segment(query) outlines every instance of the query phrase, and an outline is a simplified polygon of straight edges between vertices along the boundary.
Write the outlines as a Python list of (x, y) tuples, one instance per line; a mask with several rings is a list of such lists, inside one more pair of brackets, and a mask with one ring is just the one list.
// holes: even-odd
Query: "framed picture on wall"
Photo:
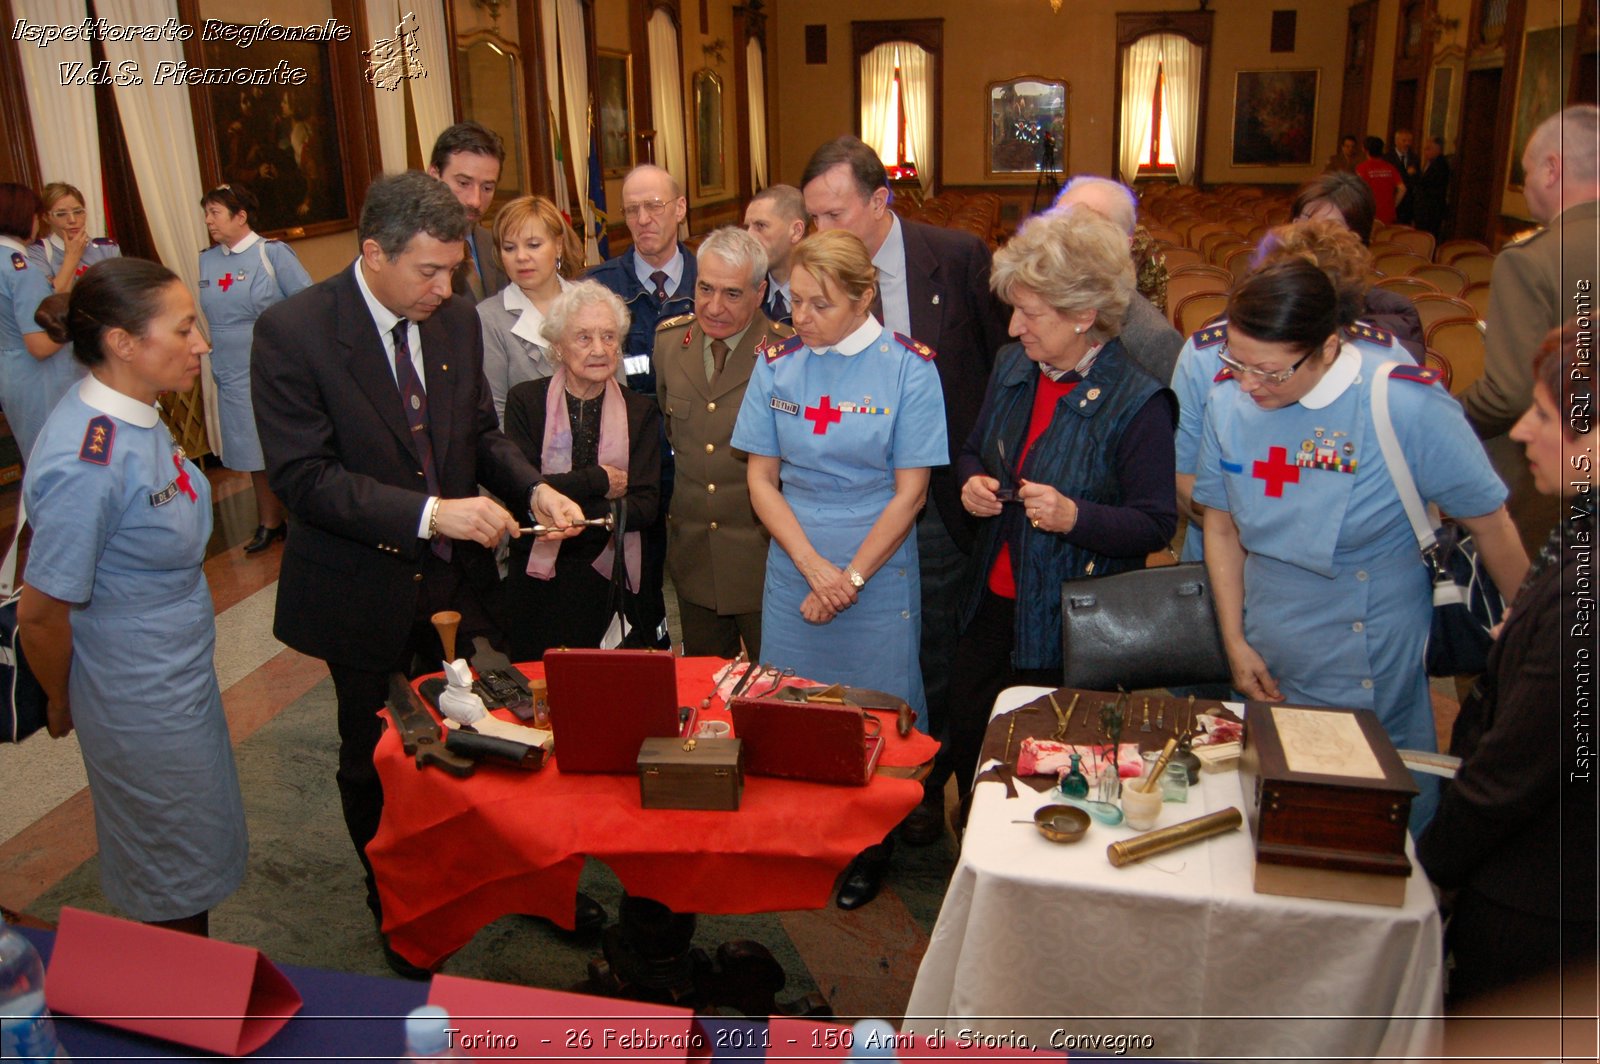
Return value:
[(196, 90), (203, 103), (195, 112), (197, 139), (204, 173), (209, 185), (225, 183), (247, 186), (260, 202), (260, 216), (253, 228), (264, 234), (297, 237), (344, 230), (355, 226), (345, 146), (349, 141), (341, 104), (339, 59), (328, 42), (259, 40), (246, 49), (224, 39), (199, 42), (203, 64), (212, 68), (271, 68), (279, 64), (305, 70), (308, 78), (300, 85), (207, 85)]
[(603, 176), (609, 178), (625, 176), (634, 164), (633, 143), (631, 54), (600, 49), (597, 53), (597, 90), (595, 95), (600, 141), (600, 156)]
[(1459, 107), (1464, 84), (1465, 56), (1464, 50), (1457, 46), (1452, 46), (1436, 54), (1430, 77), (1423, 128), (1425, 137), (1437, 137), (1443, 142), (1445, 155), (1455, 151), (1456, 133), (1459, 127)]
[(1313, 162), (1320, 69), (1299, 70), (1246, 70), (1237, 72), (1234, 97), (1231, 165), (1237, 167), (1260, 166), (1307, 166)]
[(1518, 91), (1513, 124), (1507, 187), (1521, 190), (1525, 179), (1521, 158), (1529, 137), (1539, 123), (1562, 108), (1567, 86), (1566, 73), (1570, 71), (1568, 46), (1576, 42), (1575, 26), (1548, 28), (1525, 33), (1518, 77)]
[(1064, 172), (1068, 155), (1068, 82), (1029, 75), (991, 83), (987, 87), (988, 146), (986, 157), (986, 176)]

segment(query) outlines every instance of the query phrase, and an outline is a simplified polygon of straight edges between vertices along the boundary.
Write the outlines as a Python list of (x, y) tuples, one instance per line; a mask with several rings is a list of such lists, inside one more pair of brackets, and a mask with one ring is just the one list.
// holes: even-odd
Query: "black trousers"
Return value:
[(1597, 923), (1535, 915), (1501, 905), (1467, 887), (1458, 891), (1445, 934), (1445, 947), (1455, 963), (1449, 975), (1448, 998), (1452, 1007), (1483, 993), (1509, 986), (1593, 956)]
[(928, 780), (938, 779), (937, 787), (942, 790), (944, 781), (953, 773), (963, 796), (971, 790), (976, 772), (976, 764), (996, 696), (1007, 687), (1022, 685), (1058, 687), (1061, 681), (1061, 669), (1016, 669), (1011, 664), (1014, 641), (1015, 600), (999, 597), (986, 588), (975, 616), (956, 643), (953, 660), (950, 707), (945, 740)]
[[(503, 587), (503, 610), (506, 617), (509, 655), (514, 662), (541, 660), (545, 651), (551, 647), (597, 648), (611, 620), (610, 604), (610, 581), (594, 570), (593, 563), (598, 554), (596, 538), (602, 547), (609, 537), (602, 533), (588, 533), (564, 543), (556, 558), (554, 575), (548, 581), (527, 576), (528, 553), (513, 549), (509, 561), (510, 571)], [(637, 630), (641, 624), (638, 596), (626, 595), (624, 609), (630, 624)]]
[(918, 547), (921, 603), (921, 624), (919, 659), (929, 717), (929, 735), (942, 740), (951, 694), (952, 659), (958, 634), (963, 583), (969, 557), (951, 537), (935, 505), (930, 501), (921, 514), (914, 529)]
[(382, 815), (383, 795), (373, 756), (383, 725), (378, 713), (386, 703), (390, 675), (398, 670), (412, 678), (442, 669), (443, 648), (430, 616), (440, 610), (457, 610), (462, 616), (457, 638), (457, 655), (469, 656), (472, 637), (482, 635), (498, 646), (501, 638), (476, 592), (470, 588), (459, 568), (428, 553), (422, 564), (424, 578), (416, 612), (406, 640), (390, 661), (370, 669), (328, 662), (335, 690), (340, 743), (337, 779), (347, 830), (365, 871), (368, 904), (376, 916), (381, 914), (372, 868), (365, 851), (377, 831)]
[(731, 659), (739, 654), (742, 643), (753, 663), (760, 660), (762, 615), (760, 611), (738, 614), (719, 614), (713, 609), (691, 603), (678, 594), (677, 600), (685, 656), (713, 656)]

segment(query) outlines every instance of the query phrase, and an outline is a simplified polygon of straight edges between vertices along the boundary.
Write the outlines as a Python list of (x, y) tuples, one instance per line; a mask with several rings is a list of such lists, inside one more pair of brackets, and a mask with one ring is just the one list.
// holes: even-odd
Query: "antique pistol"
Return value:
[(474, 760), (448, 750), (441, 736), (441, 728), (402, 672), (390, 674), (389, 689), (386, 705), (396, 722), (405, 754), (413, 757), (418, 769), (432, 764), (455, 776), (464, 778), (471, 775), (477, 766)]

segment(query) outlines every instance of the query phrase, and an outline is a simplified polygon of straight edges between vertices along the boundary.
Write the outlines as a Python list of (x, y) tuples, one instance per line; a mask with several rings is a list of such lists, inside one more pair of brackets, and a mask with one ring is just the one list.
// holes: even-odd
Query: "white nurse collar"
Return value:
[(160, 419), (157, 406), (143, 403), (106, 385), (90, 373), (80, 382), (78, 390), (79, 397), (86, 405), (139, 428), (154, 428)]
[(1322, 409), (1330, 405), (1343, 394), (1358, 377), (1361, 365), (1361, 357), (1354, 345), (1348, 342), (1342, 342), (1338, 356), (1314, 387), (1298, 401), (1300, 405), (1309, 409)]
[(864, 323), (836, 344), (816, 353), (821, 354), (831, 351), (847, 357), (857, 355), (871, 345), (872, 341), (878, 338), (884, 327), (876, 318), (869, 314)]

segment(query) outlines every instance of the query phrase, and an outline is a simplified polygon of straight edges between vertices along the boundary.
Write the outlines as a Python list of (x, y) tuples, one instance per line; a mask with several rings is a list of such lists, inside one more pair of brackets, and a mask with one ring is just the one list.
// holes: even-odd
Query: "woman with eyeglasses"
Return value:
[(199, 303), (210, 329), (212, 370), (218, 392), (217, 413), (221, 429), (222, 461), (227, 468), (250, 473), (258, 511), (258, 527), (243, 549), (246, 554), (258, 553), (286, 535), (285, 509), (269, 486), (263, 452), (257, 434), (250, 390), (250, 362), (255, 321), (268, 307), (310, 286), (311, 278), (287, 243), (261, 237), (253, 228), (261, 213), (257, 198), (244, 186), (220, 185), (199, 200), (208, 234), (214, 243), (199, 254)]
[[(1205, 552), (1222, 637), (1237, 691), (1248, 699), (1373, 710), (1398, 748), (1436, 749), (1435, 726), (1423, 661), (1432, 605), (1429, 574), (1380, 450), (1372, 413), (1373, 382), (1387, 374), (1389, 410), (1398, 441), (1421, 495), (1470, 531), (1496, 585), (1511, 594), (1522, 582), (1528, 559), (1504, 506), (1506, 492), (1469, 425), (1435, 373), (1347, 343), (1340, 324), (1354, 315), (1325, 271), (1308, 261), (1292, 258), (1249, 275), (1229, 297), (1224, 378), (1207, 407), (1193, 500), (1205, 507)], [(1410, 817), (1413, 832), (1424, 828), (1438, 802), (1437, 779), (1424, 777)]]
[(81, 371), (74, 368), (70, 349), (63, 355), (62, 344), (47, 335), (46, 325), (35, 318), (41, 304), (52, 295), (51, 286), (40, 268), (34, 265), (28, 246), (38, 234), (41, 201), (30, 186), (0, 182), (0, 257), (9, 259), (0, 270), (0, 405), (25, 462), (49, 412)]
[(97, 262), (122, 256), (116, 241), (106, 237), (90, 237), (84, 195), (74, 186), (64, 182), (53, 182), (46, 185), (41, 198), (44, 206), (42, 214), (48, 232), (29, 248), (30, 264), (41, 271), (57, 293), (69, 292), (77, 278)]

